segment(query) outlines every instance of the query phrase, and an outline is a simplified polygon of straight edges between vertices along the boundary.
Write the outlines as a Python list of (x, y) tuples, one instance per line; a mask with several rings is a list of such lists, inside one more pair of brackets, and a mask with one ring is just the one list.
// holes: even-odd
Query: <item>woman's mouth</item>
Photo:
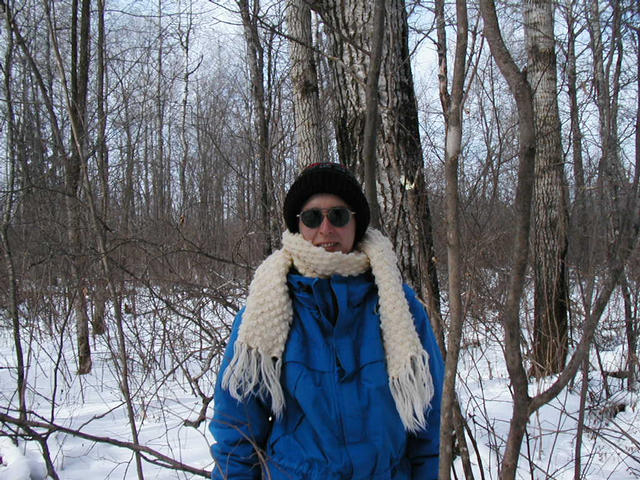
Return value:
[(333, 251), (339, 248), (339, 243), (335, 242), (323, 242), (316, 245), (317, 246), (323, 248), (328, 251)]

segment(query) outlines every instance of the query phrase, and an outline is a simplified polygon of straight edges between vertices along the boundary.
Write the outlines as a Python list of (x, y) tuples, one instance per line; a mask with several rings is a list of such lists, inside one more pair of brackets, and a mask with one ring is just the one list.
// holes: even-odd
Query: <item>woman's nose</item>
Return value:
[(323, 215), (323, 219), (321, 224), (320, 225), (319, 230), (323, 232), (324, 233), (329, 232), (333, 230), (333, 226), (326, 215)]

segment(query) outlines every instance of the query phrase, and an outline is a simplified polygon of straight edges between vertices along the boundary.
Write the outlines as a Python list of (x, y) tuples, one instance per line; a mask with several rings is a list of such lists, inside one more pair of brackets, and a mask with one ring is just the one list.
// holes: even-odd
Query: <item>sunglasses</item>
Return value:
[(307, 228), (318, 228), (322, 223), (325, 216), (327, 217), (331, 225), (338, 228), (346, 226), (351, 219), (351, 216), (356, 214), (345, 207), (334, 207), (327, 209), (313, 208), (303, 211), (297, 216)]

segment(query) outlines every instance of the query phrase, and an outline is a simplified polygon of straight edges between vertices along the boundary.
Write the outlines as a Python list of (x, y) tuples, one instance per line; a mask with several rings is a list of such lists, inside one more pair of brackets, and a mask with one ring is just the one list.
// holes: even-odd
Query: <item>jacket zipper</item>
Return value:
[(350, 472), (349, 473), (349, 478), (353, 477), (353, 464), (346, 440), (347, 437), (343, 415), (344, 409), (344, 400), (342, 394), (340, 373), (340, 369), (344, 370), (339, 364), (340, 362), (336, 346), (335, 331), (340, 314), (340, 305), (338, 301), (338, 297), (331, 281), (330, 287), (336, 299), (336, 319), (331, 337), (332, 357), (332, 366), (335, 382), (333, 386), (334, 390), (334, 396), (336, 403), (341, 434), (342, 436), (342, 444), (349, 463)]

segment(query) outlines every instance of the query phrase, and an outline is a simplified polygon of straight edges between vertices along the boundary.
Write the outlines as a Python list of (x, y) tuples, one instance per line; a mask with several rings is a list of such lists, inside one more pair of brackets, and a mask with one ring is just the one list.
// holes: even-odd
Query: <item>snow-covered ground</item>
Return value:
[[(126, 308), (131, 312), (125, 316), (131, 379), (129, 385), (134, 398), (133, 406), (141, 444), (191, 467), (210, 470), (212, 462), (209, 452), (210, 437), (205, 421), (197, 427), (185, 425), (185, 421), (197, 420), (203, 401), (193, 390), (194, 379), (205, 394), (212, 394), (217, 362), (212, 360), (201, 338), (202, 325), (213, 327), (216, 315), (210, 305), (194, 305), (194, 301), (182, 300), (183, 308), (189, 302), (189, 314), (186, 318), (149, 296)], [(92, 338), (92, 370), (89, 375), (76, 376), (74, 329), (53, 327), (55, 334), (45, 333), (44, 328), (24, 329), (22, 335), (28, 374), (27, 404), (29, 409), (42, 416), (42, 420), (98, 437), (130, 442), (132, 437), (127, 411), (119, 385), (119, 376), (114, 357), (117, 353), (116, 326), (111, 322), (107, 335)], [(98, 443), (66, 433), (56, 432), (49, 437), (48, 444), (58, 476), (65, 480), (122, 479), (137, 478), (135, 461), (131, 450), (106, 443)], [(7, 413), (5, 406), (17, 406), (15, 360), (12, 331), (7, 327), (7, 322), (0, 321), (0, 362), (0, 412)], [(38, 444), (20, 442), (19, 448), (8, 455), (4, 451), (6, 440), (0, 447), (3, 464), (0, 468), (0, 480), (27, 480), (30, 476), (17, 476), (15, 464), (25, 465), (39, 450)], [(158, 480), (203, 478), (143, 462), (144, 478)], [(9, 434), (3, 424), (1, 435)], [(16, 454), (23, 451), (24, 459)], [(42, 454), (34, 456), (42, 461)], [(16, 417), (15, 409), (10, 415)], [(200, 316), (209, 315), (209, 320)]]
[[(187, 380), (205, 372), (197, 384), (209, 395), (213, 389), (215, 362), (209, 364), (206, 345), (195, 338), (201, 323), (184, 324), (185, 320), (164, 309), (161, 323), (148, 305), (143, 314), (128, 317), (129, 349), (132, 373), (131, 388), (135, 393), (134, 405), (141, 443), (192, 467), (209, 470), (213, 467), (208, 449), (211, 440), (204, 421), (198, 427), (186, 426), (184, 421), (196, 419), (203, 403)], [(23, 338), (28, 365), (27, 406), (46, 420), (99, 437), (130, 441), (131, 432), (113, 358), (114, 339), (100, 337), (93, 340), (93, 371), (82, 377), (75, 376), (73, 332), (51, 336), (38, 329), (24, 329)], [(512, 404), (498, 327), (491, 331), (474, 331), (474, 339), (467, 338), (460, 362), (458, 388), (462, 408), (476, 441), (470, 448), (478, 479), (497, 479), (501, 455), (507, 436)], [(590, 375), (587, 422), (581, 454), (583, 478), (621, 480), (640, 478), (640, 403), (637, 395), (627, 394), (620, 379), (609, 378), (610, 398), (606, 396), (600, 370), (591, 370)], [(575, 445), (581, 380), (579, 375), (574, 384), (531, 417), (519, 464), (519, 479), (574, 479)], [(134, 479), (138, 477), (131, 450), (106, 443), (99, 443), (56, 431), (49, 436), (48, 444), (59, 478), (67, 480), (108, 479)], [(8, 438), (0, 438), (0, 480), (38, 480), (47, 478), (39, 444), (21, 441), (16, 448)], [(12, 333), (6, 323), (0, 322), (0, 411), (15, 416), (7, 407), (16, 405), (15, 359)], [(605, 371), (624, 369), (624, 338), (600, 354)], [(145, 479), (180, 479), (203, 478), (143, 462)], [(529, 385), (532, 395), (547, 387), (553, 379)], [(10, 433), (4, 424), (0, 436)], [(463, 477), (461, 466), (457, 463), (458, 477)], [(206, 307), (200, 310), (203, 318), (207, 318)], [(599, 364), (594, 357), (592, 369)]]
[[(583, 435), (581, 454), (581, 478), (623, 480), (640, 478), (640, 399), (638, 394), (630, 394), (619, 379), (608, 378), (611, 397), (606, 397), (603, 381), (599, 371), (590, 370), (585, 423), (588, 428)], [(500, 344), (488, 346), (484, 344), (466, 348), (461, 357), (457, 389), (464, 414), (477, 442), (485, 478), (497, 478), (499, 464), (507, 438), (512, 406), (509, 382)], [(579, 372), (574, 383), (551, 402), (532, 415), (523, 444), (519, 464), (519, 478), (575, 480), (575, 445), (580, 403), (581, 376)], [(623, 370), (625, 363), (622, 346), (618, 346), (615, 350), (600, 353), (605, 371)], [(550, 377), (530, 384), (528, 393), (532, 396), (548, 388), (555, 379)], [(476, 478), (480, 478), (477, 456), (472, 453), (472, 461), (477, 469)], [(598, 365), (594, 357), (591, 368)], [(458, 471), (462, 474), (462, 468), (458, 461)]]

